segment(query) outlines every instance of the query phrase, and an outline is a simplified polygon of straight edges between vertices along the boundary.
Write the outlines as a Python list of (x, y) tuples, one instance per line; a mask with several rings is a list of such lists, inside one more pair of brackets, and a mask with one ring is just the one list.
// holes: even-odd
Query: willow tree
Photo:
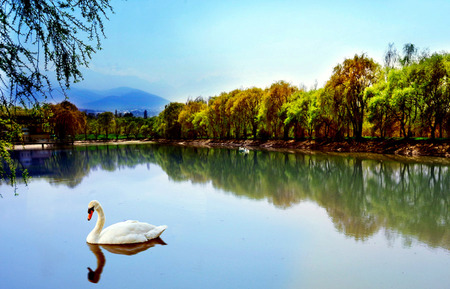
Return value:
[(419, 84), (419, 89), (423, 97), (422, 120), (422, 125), (428, 128), (430, 132), (431, 138), (435, 139), (436, 130), (438, 129), (440, 138), (443, 138), (443, 125), (449, 114), (450, 104), (450, 85), (448, 79), (450, 75), (450, 64), (448, 61), (449, 58), (447, 54), (440, 54), (436, 53), (431, 56), (422, 60), (419, 65), (415, 82)]
[[(104, 22), (107, 18), (107, 14), (112, 11), (109, 0), (0, 0), (0, 110), (10, 113), (10, 108), (17, 105), (28, 106), (38, 105), (38, 99), (49, 97), (52, 87), (52, 78), (55, 78), (60, 87), (64, 90), (69, 87), (71, 83), (82, 79), (81, 67), (87, 66), (92, 54), (101, 48), (101, 40), (104, 36)], [(0, 151), (5, 151), (6, 142), (0, 141)], [(0, 160), (8, 159), (1, 153)]]
[(284, 122), (286, 116), (282, 114), (282, 108), (284, 104), (288, 101), (288, 99), (294, 92), (298, 91), (298, 88), (284, 81), (279, 81), (272, 84), (266, 91), (265, 97), (262, 101), (259, 117), (264, 122), (266, 127), (266, 131), (269, 137), (273, 137), (277, 139), (286, 138), (289, 129), (285, 127)]
[(257, 136), (258, 120), (258, 115), (261, 103), (263, 98), (264, 92), (263, 90), (259, 88), (254, 87), (243, 90), (239, 93), (237, 98), (233, 104), (233, 111), (239, 111), (242, 115), (241, 117), (245, 127), (244, 133), (244, 137), (248, 136), (247, 135), (247, 127), (250, 131), (255, 140)]
[(375, 85), (365, 90), (366, 98), (370, 99), (368, 105), (368, 120), (373, 126), (372, 130), (374, 134), (378, 129), (380, 138), (384, 138), (388, 136), (392, 136), (393, 129), (394, 125), (398, 119), (396, 113), (396, 108), (392, 106), (393, 102), (392, 92), (389, 89), (387, 81), (383, 80)]
[(231, 134), (231, 125), (229, 116), (227, 113), (227, 103), (231, 96), (229, 93), (222, 92), (219, 96), (211, 97), (208, 102), (207, 116), (209, 120), (210, 130), (212, 133), (212, 137), (221, 139), (230, 138)]
[(284, 121), (286, 125), (292, 124), (294, 128), (294, 139), (301, 139), (307, 136), (311, 138), (315, 129), (320, 124), (321, 120), (321, 115), (323, 112), (323, 108), (319, 108), (318, 105), (319, 96), (322, 92), (322, 89), (318, 90), (312, 90), (308, 92), (300, 91), (295, 93), (292, 101), (285, 104), (285, 108), (287, 117)]
[(102, 47), (100, 41), (104, 36), (103, 23), (107, 17), (107, 13), (112, 10), (108, 0), (67, 0), (63, 1), (43, 0), (26, 1), (8, 0), (2, 0), (0, 7), (0, 68), (2, 72), (0, 76), (0, 95), (2, 99), (2, 105), (17, 104), (27, 105), (27, 101), (36, 102), (38, 95), (48, 96), (52, 87), (50, 76), (54, 73), (59, 84), (63, 88), (69, 88), (71, 81), (78, 81), (82, 79), (80, 68), (86, 65), (94, 52)]
[(351, 123), (353, 130), (353, 135), (359, 140), (362, 136), (362, 132), (365, 112), (368, 100), (364, 93), (365, 89), (373, 85), (379, 79), (379, 66), (376, 62), (369, 58), (364, 54), (360, 55), (356, 55), (351, 59), (345, 59), (343, 63), (336, 66), (333, 71), (333, 74), (325, 86), (335, 92), (334, 97), (339, 103), (339, 107), (336, 109), (341, 109), (340, 105), (345, 109), (347, 120)]
[(194, 120), (197, 113), (206, 109), (207, 107), (206, 102), (203, 98), (199, 97), (194, 100), (188, 100), (185, 105), (182, 109), (178, 116), (178, 121), (181, 126), (181, 136), (184, 138), (197, 138), (199, 132), (195, 128)]
[(400, 63), (403, 65), (401, 66), (408, 66), (416, 62), (416, 61), (418, 57), (418, 51), (417, 47), (413, 44), (412, 43), (408, 43), (404, 45), (403, 50), (403, 57), (400, 59)]
[(237, 89), (228, 93), (229, 97), (227, 100), (225, 107), (225, 112), (229, 119), (230, 127), (230, 133), (231, 131), (230, 137), (237, 139), (246, 138), (247, 136), (246, 128), (246, 124), (244, 112), (245, 108), (239, 105), (236, 105), (240, 98), (241, 91), (243, 90)]

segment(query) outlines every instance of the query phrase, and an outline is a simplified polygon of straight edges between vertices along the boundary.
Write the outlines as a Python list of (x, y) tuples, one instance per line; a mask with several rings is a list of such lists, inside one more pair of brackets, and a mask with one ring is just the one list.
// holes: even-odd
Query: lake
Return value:
[[(187, 147), (152, 144), (131, 145), (78, 146), (64, 150), (20, 150), (12, 153), (20, 168), (27, 168), (31, 177), (27, 187), (20, 178), (16, 190), (4, 183), (0, 187), (0, 288), (410, 288), (450, 288), (450, 162), (444, 159), (432, 158), (409, 158), (364, 154), (329, 154), (251, 150), (247, 155), (232, 149)], [(96, 212), (91, 222), (87, 221), (88, 202), (99, 199), (105, 211), (107, 225), (130, 219), (168, 227), (159, 240), (134, 246), (108, 246), (88, 245), (85, 240), (97, 220)]]

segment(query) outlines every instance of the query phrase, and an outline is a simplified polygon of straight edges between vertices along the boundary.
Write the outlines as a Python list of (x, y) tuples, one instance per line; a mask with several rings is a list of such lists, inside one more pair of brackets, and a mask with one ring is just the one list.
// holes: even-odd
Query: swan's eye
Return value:
[(94, 211), (94, 207), (88, 209), (88, 214), (90, 214)]

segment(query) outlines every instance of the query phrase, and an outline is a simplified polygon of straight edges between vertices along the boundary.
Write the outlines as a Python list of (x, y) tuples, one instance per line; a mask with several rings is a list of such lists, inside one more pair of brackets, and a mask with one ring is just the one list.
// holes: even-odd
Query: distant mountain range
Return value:
[[(108, 111), (122, 113), (131, 112), (136, 116), (143, 116), (145, 110), (147, 110), (148, 116), (156, 115), (160, 113), (169, 102), (168, 100), (156, 95), (148, 93), (144, 91), (127, 87), (121, 87), (113, 89), (101, 91), (82, 89), (72, 88), (66, 92), (69, 98), (68, 100), (77, 106), (80, 110), (90, 112), (101, 112)], [(60, 93), (53, 93), (53, 102), (59, 102), (64, 100), (64, 96)]]

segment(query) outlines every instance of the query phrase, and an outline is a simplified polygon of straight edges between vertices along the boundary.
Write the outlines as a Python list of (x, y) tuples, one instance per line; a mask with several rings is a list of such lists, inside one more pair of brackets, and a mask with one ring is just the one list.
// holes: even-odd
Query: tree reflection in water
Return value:
[[(266, 199), (278, 208), (284, 209), (306, 200), (313, 201), (326, 210), (339, 231), (357, 240), (365, 240), (383, 228), (390, 239), (393, 232), (402, 234), (407, 242), (409, 238), (415, 238), (433, 247), (442, 247), (450, 250), (450, 220), (449, 216), (450, 186), (450, 164), (447, 160), (397, 158), (392, 156), (311, 154), (261, 151), (253, 150), (244, 155), (233, 149), (203, 148), (148, 144), (146, 145), (111, 145), (76, 147), (70, 150), (54, 151), (44, 160), (40, 159), (38, 165), (33, 165), (33, 161), (27, 160), (26, 165), (31, 176), (45, 178), (55, 185), (77, 186), (92, 168), (112, 171), (125, 168), (132, 168), (140, 164), (155, 164), (161, 167), (173, 182), (211, 183), (216, 188), (235, 195), (255, 199)], [(25, 167), (20, 161), (20, 157), (15, 156), (19, 161), (19, 167)]]

